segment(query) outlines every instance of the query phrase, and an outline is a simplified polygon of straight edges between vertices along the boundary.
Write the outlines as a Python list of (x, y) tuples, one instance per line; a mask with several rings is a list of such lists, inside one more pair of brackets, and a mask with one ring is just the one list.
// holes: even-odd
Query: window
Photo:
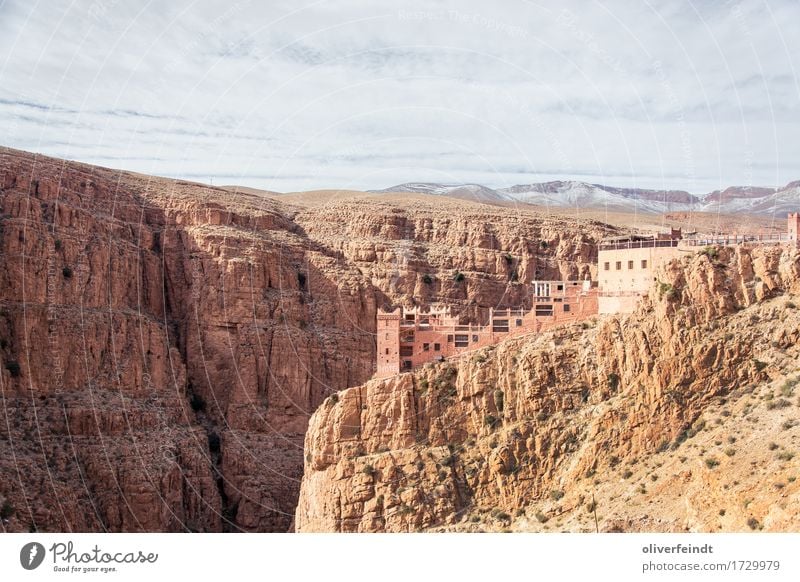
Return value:
[(469, 341), (469, 336), (466, 334), (455, 334), (455, 347), (468, 347)]
[(629, 262), (628, 260), (628, 269), (631, 270), (634, 268), (634, 261), (630, 260)]
[(478, 335), (474, 334), (472, 336), (472, 341), (473, 343), (478, 341)]
[(522, 326), (522, 319), (516, 319), (515, 322), (516, 326), (518, 327)]
[(553, 316), (553, 305), (536, 305), (535, 310), (535, 316)]
[(447, 336), (447, 341), (449, 342), (453, 342), (453, 335), (451, 334)]
[(566, 314), (566, 312), (570, 312), (570, 305), (568, 304), (564, 304), (563, 306), (563, 310)]
[(605, 262), (604, 265), (604, 270), (606, 270), (606, 271), (610, 270), (610, 264), (609, 262)]
[(409, 360), (404, 360), (403, 363), (403, 367), (405, 370), (409, 370), (412, 369), (412, 362)]
[(557, 286), (557, 290), (559, 291), (563, 291), (563, 284), (558, 284)]
[(506, 319), (495, 319), (492, 323), (492, 332), (509, 332), (509, 321)]
[(409, 357), (413, 355), (413, 347), (411, 346), (401, 346), (400, 349), (400, 356), (403, 357)]
[(615, 267), (616, 265), (616, 270), (621, 270), (622, 266), (622, 262), (621, 261), (617, 261)]
[(643, 269), (647, 269), (648, 265), (648, 261), (646, 260), (642, 260), (641, 263), (641, 268)]
[(441, 347), (439, 343), (434, 343), (434, 351), (440, 351)]
[(385, 354), (388, 355), (389, 355), (389, 348), (386, 348), (385, 350)]
[(389, 333), (386, 333), (385, 335), (385, 339), (388, 340), (389, 338)]
[(431, 345), (428, 343), (423, 343), (423, 351), (429, 351), (429, 347)]

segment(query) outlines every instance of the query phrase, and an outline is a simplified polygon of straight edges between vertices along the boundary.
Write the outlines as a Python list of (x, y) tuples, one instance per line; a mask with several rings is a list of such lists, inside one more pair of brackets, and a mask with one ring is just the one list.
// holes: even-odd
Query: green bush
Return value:
[(699, 252), (700, 255), (704, 255), (713, 260), (717, 258), (719, 253), (717, 247), (707, 246)]

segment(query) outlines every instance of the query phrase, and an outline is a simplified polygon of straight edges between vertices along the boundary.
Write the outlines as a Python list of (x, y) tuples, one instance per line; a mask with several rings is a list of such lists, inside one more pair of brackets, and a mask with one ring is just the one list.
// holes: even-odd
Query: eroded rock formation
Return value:
[[(312, 417), (306, 439), (306, 463), (296, 522), (299, 531), (541, 530), (551, 528), (582, 531), (639, 531), (792, 530), (800, 512), (797, 450), (800, 428), (794, 419), (800, 400), (794, 390), (800, 334), (800, 312), (790, 296), (800, 294), (800, 257), (796, 248), (768, 247), (710, 249), (692, 253), (665, 266), (637, 313), (512, 340), (459, 359), (349, 389), (326, 400)], [(729, 450), (738, 438), (745, 451)]]
[[(416, 201), (408, 205), (376, 195), (312, 206), (270, 197), (115, 171), (3, 149), (0, 153), (0, 381), (3, 419), (0, 423), (0, 495), (4, 530), (77, 531), (286, 531), (292, 524), (303, 466), (303, 440), (309, 416), (330, 393), (365, 382), (373, 372), (375, 314), (378, 305), (408, 301), (415, 296), (449, 300), (477, 318), (480, 309), (503, 304), (514, 305), (526, 294), (521, 282), (536, 269), (543, 278), (585, 275), (594, 257), (594, 242), (609, 229), (598, 224), (546, 218), (521, 209), (498, 209), (467, 203)], [(462, 283), (453, 280), (456, 270), (467, 275)]]

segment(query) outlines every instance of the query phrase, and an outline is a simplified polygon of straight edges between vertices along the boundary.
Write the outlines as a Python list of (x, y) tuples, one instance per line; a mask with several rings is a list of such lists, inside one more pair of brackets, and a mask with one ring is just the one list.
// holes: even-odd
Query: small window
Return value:
[(557, 286), (557, 290), (559, 291), (563, 291), (564, 287), (563, 284), (558, 284)]
[(413, 346), (401, 346), (400, 349), (400, 356), (403, 357), (411, 357), (413, 354)]
[(388, 355), (389, 355), (389, 348), (386, 348), (385, 350), (385, 354)]
[(570, 305), (568, 304), (564, 304), (563, 307), (563, 311), (566, 312), (570, 312)]
[(648, 267), (648, 261), (646, 260), (642, 260), (641, 263), (641, 268), (643, 269), (647, 269)]
[(610, 270), (610, 264), (609, 262), (605, 262), (604, 265), (604, 270), (606, 270), (606, 271)]
[(409, 370), (412, 369), (412, 362), (409, 360), (404, 360), (403, 363), (403, 367), (405, 370)]
[(389, 338), (389, 333), (386, 333), (385, 335), (385, 339), (388, 340)]
[(441, 347), (439, 343), (434, 343), (434, 351), (440, 351)]
[(615, 267), (616, 265), (616, 270), (621, 270), (622, 266), (622, 262), (621, 261), (617, 261)]
[(453, 342), (453, 335), (451, 334), (447, 336), (447, 341), (449, 342)]
[(478, 335), (474, 334), (472, 336), (472, 341), (473, 343), (478, 341)]
[(516, 319), (515, 323), (517, 327), (523, 326), (522, 325), (522, 319)]
[(629, 262), (628, 260), (628, 269), (631, 270), (634, 268), (634, 261), (630, 260)]
[(428, 343), (423, 343), (423, 351), (429, 351), (430, 344)]

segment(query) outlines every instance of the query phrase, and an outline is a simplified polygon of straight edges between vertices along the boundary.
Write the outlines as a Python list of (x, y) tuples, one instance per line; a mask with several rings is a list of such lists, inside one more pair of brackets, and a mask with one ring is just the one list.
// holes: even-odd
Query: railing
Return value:
[(767, 233), (763, 234), (736, 234), (715, 236), (709, 237), (684, 239), (680, 241), (682, 246), (696, 246), (733, 245), (751, 242), (756, 243), (780, 243), (788, 240), (788, 233)]
[(674, 247), (678, 247), (679, 241), (677, 240), (644, 240), (640, 241), (630, 241), (622, 243), (614, 243), (602, 244), (599, 246), (599, 250), (621, 250), (632, 249), (651, 248)]

